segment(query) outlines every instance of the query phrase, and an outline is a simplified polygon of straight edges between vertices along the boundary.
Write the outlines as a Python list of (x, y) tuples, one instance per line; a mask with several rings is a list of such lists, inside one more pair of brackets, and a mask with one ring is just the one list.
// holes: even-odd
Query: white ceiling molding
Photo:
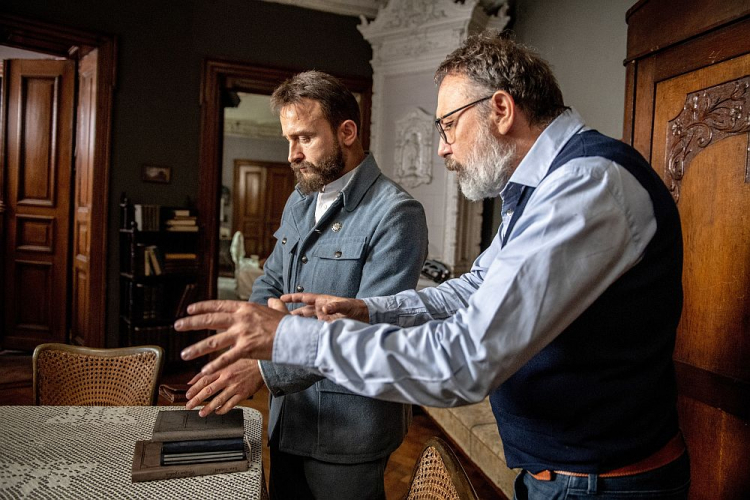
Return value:
[(507, 0), (502, 0), (501, 5), (496, 6), (497, 13), (491, 16), (487, 14), (482, 1), (476, 0), (467, 0), (463, 3), (457, 3), (453, 0), (391, 0), (385, 7), (381, 8), (375, 20), (369, 21), (363, 16), (358, 28), (373, 47), (372, 69), (398, 73), (422, 71), (426, 68), (433, 69), (470, 34), (488, 28), (503, 29), (509, 21)]
[(378, 9), (384, 5), (387, 0), (263, 0), (268, 2), (292, 5), (299, 7), (350, 16), (363, 16), (373, 18), (377, 15)]
[[(370, 19), (374, 19), (378, 13), (379, 8), (385, 7), (388, 0), (262, 0), (268, 2), (292, 5), (300, 7), (343, 15), (356, 16), (363, 16)], [(506, 4), (506, 0), (480, 0), (479, 3), (486, 13), (493, 14)], [(437, 3), (441, 0), (427, 0), (427, 3)], [(402, 0), (391, 0), (391, 3), (397, 3)]]

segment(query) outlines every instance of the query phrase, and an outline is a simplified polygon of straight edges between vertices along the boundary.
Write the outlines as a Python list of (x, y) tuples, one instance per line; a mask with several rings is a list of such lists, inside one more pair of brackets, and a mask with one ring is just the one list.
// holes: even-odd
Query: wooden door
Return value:
[(288, 164), (259, 162), (250, 160), (238, 159), (235, 163), (233, 210), (233, 233), (239, 231), (243, 232), (246, 255), (257, 255), (262, 259), (270, 255), (274, 245), (273, 234), (280, 225), (281, 218), (286, 201), (294, 188), (294, 175)]
[(72, 165), (75, 82), (75, 63), (68, 60), (8, 60), (5, 64), (4, 74), (8, 81), (7, 89), (6, 174), (7, 206), (3, 273), (5, 286), (3, 349), (32, 349), (39, 343), (52, 341), (62, 342), (66, 341), (70, 199)]
[[(104, 213), (95, 210), (94, 203), (97, 198), (94, 192), (96, 131), (95, 127), (96, 109), (98, 90), (97, 85), (98, 49), (94, 49), (79, 59), (77, 101), (75, 175), (73, 199), (73, 241), (72, 252), (70, 341), (75, 344), (93, 347), (104, 347), (104, 337), (94, 326), (97, 322), (91, 321), (92, 307), (92, 295), (103, 286), (91, 286), (104, 278), (92, 279), (92, 248), (95, 244), (92, 240), (92, 217), (96, 216), (103, 217)], [(97, 257), (95, 251), (93, 257)]]
[(682, 222), (684, 246), (684, 305), (674, 356), (678, 380), (678, 404), (680, 423), (689, 446), (692, 471), (691, 499), (750, 499), (750, 475), (746, 474), (750, 458), (750, 117), (750, 4), (729, 0), (717, 9), (692, 1), (640, 2), (628, 12), (629, 35), (628, 90), (625, 137), (641, 151), (664, 180), (676, 199)]

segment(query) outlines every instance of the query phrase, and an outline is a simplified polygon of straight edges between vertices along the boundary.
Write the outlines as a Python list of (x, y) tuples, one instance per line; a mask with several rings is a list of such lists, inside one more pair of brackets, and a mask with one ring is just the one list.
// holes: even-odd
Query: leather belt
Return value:
[[(635, 463), (612, 470), (597, 475), (602, 478), (630, 476), (646, 472), (662, 467), (672, 462), (678, 458), (686, 451), (686, 447), (682, 434), (678, 432), (678, 434), (673, 438), (663, 447), (651, 455)], [(553, 479), (555, 474), (580, 477), (588, 477), (589, 474), (576, 472), (543, 470), (537, 473), (528, 472), (534, 478), (541, 481), (549, 481)]]

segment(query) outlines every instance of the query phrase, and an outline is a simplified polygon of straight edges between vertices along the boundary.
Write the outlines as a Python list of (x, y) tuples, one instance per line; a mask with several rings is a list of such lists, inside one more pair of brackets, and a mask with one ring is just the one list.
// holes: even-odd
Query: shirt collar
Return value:
[(322, 195), (327, 198), (330, 196), (334, 196), (341, 192), (353, 176), (359, 166), (358, 166), (353, 169), (335, 180), (324, 186), (320, 193)]
[(513, 173), (508, 183), (501, 194), (503, 198), (511, 183), (526, 185), (535, 188), (545, 176), (552, 162), (566, 143), (576, 134), (585, 130), (585, 125), (579, 113), (571, 108), (561, 114), (546, 127)]

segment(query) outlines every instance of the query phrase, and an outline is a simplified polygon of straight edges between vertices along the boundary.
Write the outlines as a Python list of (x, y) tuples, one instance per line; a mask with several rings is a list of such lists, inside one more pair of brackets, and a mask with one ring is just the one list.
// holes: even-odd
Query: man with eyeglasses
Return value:
[(516, 498), (686, 498), (690, 480), (689, 459), (678, 425), (672, 353), (682, 306), (682, 237), (677, 207), (658, 175), (634, 149), (586, 127), (579, 114), (564, 105), (561, 91), (547, 63), (531, 50), (492, 32), (471, 37), (437, 68), (439, 152), (449, 170), (456, 172), (463, 194), (473, 200), (502, 197), (502, 225), (490, 247), (477, 258), (470, 272), (432, 289), (359, 300), (301, 293), (281, 297), (284, 302), (302, 302), (307, 305), (288, 316), (256, 307), (244, 321), (234, 317), (212, 322), (215, 307), (209, 303), (193, 304), (190, 317), (177, 323), (177, 330), (234, 325), (237, 332), (219, 334), (182, 352), (186, 360), (222, 347), (233, 347), (204, 368), (209, 373), (240, 357), (272, 357), (274, 361), (309, 367), (355, 392), (377, 398), (436, 406), (455, 406), (479, 401), (489, 394), (509, 467), (522, 469), (515, 483)]

